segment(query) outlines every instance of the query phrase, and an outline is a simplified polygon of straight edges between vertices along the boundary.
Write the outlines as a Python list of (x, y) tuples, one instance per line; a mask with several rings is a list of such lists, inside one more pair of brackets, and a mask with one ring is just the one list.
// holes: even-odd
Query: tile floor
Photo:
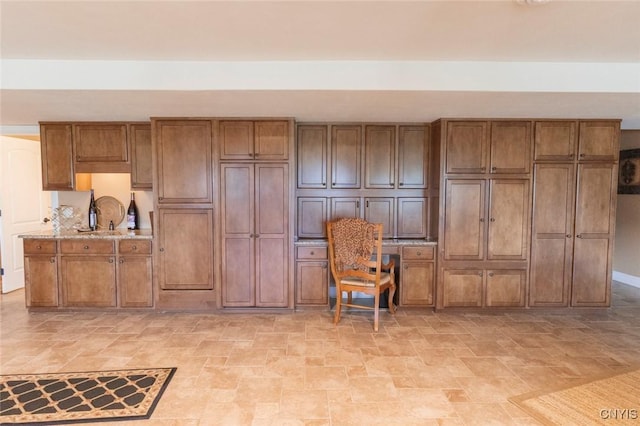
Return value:
[(386, 312), (381, 315), (381, 332), (372, 332), (371, 313), (345, 313), (339, 326), (333, 326), (329, 311), (311, 311), (283, 314), (104, 313), (88, 312), (28, 313), (24, 307), (22, 290), (1, 297), (1, 374), (155, 367), (178, 367), (177, 372), (150, 420), (100, 424), (133, 425), (405, 425), (527, 425), (538, 424), (506, 399), (510, 396), (571, 383), (640, 365), (640, 289), (614, 283), (612, 309), (595, 312), (575, 309), (561, 314), (529, 310), (521, 313), (436, 313), (402, 309), (393, 317)]

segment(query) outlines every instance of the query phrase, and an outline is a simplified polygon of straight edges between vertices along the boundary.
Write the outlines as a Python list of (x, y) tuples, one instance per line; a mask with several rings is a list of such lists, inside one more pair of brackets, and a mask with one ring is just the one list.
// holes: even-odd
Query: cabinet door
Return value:
[(327, 184), (327, 127), (320, 125), (300, 125), (297, 129), (297, 184), (298, 188), (326, 188)]
[(116, 307), (116, 264), (114, 256), (61, 256), (61, 277), (63, 306), (68, 307)]
[(450, 174), (463, 173), (484, 173), (487, 169), (488, 146), (489, 140), (488, 138), (489, 128), (488, 122), (482, 121), (451, 121), (447, 123), (446, 146), (446, 173)]
[(253, 159), (255, 154), (254, 149), (254, 128), (253, 121), (220, 121), (219, 125), (220, 151), (220, 159), (227, 160), (238, 160)]
[(106, 124), (77, 124), (73, 125), (74, 160), (75, 172), (99, 172), (103, 173), (130, 172), (129, 146), (126, 124)]
[(260, 160), (287, 160), (289, 148), (289, 123), (286, 121), (256, 121), (254, 124), (254, 147), (255, 159)]
[(424, 189), (428, 187), (428, 180), (429, 148), (428, 139), (429, 135), (424, 126), (399, 126), (398, 145), (398, 188), (407, 188)]
[(384, 188), (386, 189), (395, 187), (394, 177), (395, 171), (395, 126), (377, 126), (371, 125), (365, 127), (365, 188)]
[(398, 208), (397, 219), (397, 238), (426, 238), (429, 226), (428, 213), (428, 198), (413, 198), (403, 197), (397, 199)]
[(489, 217), (487, 249), (487, 258), (493, 260), (526, 260), (528, 255), (529, 239), (529, 211), (530, 207), (529, 188), (529, 180), (519, 179), (496, 179), (490, 181), (490, 194)]
[(158, 212), (158, 222), (159, 226), (158, 239), (159, 250), (157, 254), (159, 287), (164, 290), (213, 290), (214, 277), (213, 264), (213, 212), (209, 209), (171, 209), (161, 208)]
[(329, 283), (328, 278), (328, 261), (298, 261), (296, 264), (296, 305), (326, 305), (329, 303), (328, 292)]
[(435, 264), (432, 262), (422, 262), (410, 261), (408, 262), (402, 262), (402, 270), (400, 274), (399, 281), (400, 304), (404, 306), (433, 306), (434, 302), (434, 290)]
[(332, 188), (361, 188), (361, 183), (360, 179), (361, 173), (361, 155), (362, 145), (361, 126), (353, 125), (338, 125), (332, 126), (331, 153), (331, 160), (332, 168), (331, 172), (332, 180)]
[(255, 199), (256, 281), (256, 307), (287, 307), (289, 303), (289, 250), (288, 246), (289, 234), (289, 170), (287, 164), (255, 164)]
[(395, 230), (394, 226), (395, 222), (394, 210), (394, 199), (390, 197), (372, 197), (370, 198), (365, 198), (365, 220), (371, 223), (381, 223), (383, 226), (383, 238), (393, 238), (395, 234)]
[(579, 160), (613, 161), (617, 161), (619, 154), (619, 145), (620, 125), (620, 121), (592, 121), (580, 121), (578, 150)]
[(530, 172), (531, 166), (532, 128), (531, 122), (527, 121), (496, 121), (491, 123), (491, 131), (490, 146), (491, 153), (490, 157), (491, 173), (517, 173), (526, 174)]
[(485, 180), (479, 179), (477, 180), (447, 180), (444, 218), (444, 259), (449, 260), (463, 259), (472, 260), (479, 260), (484, 258), (485, 213)]
[(572, 273), (571, 269), (573, 250), (573, 216), (575, 188), (575, 165), (571, 164), (536, 164), (534, 174), (531, 264), (530, 273), (529, 306), (568, 306)]
[(521, 307), (525, 306), (526, 270), (488, 270), (486, 279), (485, 302), (485, 306), (490, 307)]
[(484, 271), (476, 269), (470, 270), (465, 270), (445, 269), (443, 275), (443, 307), (481, 307), (483, 302), (482, 296), (483, 292), (483, 281)]
[(327, 203), (326, 197), (298, 197), (297, 202), (297, 236), (300, 238), (326, 238)]
[(534, 136), (535, 140), (534, 149), (534, 159), (537, 161), (572, 161), (575, 157), (577, 142), (577, 121), (539, 121), (535, 123), (535, 131)]
[(359, 197), (336, 197), (331, 199), (331, 205), (330, 220), (334, 221), (341, 218), (351, 218), (355, 217), (357, 218), (361, 217), (361, 203)]
[(254, 231), (255, 217), (254, 178), (254, 165), (247, 163), (229, 163), (221, 165), (221, 204), (222, 260), (222, 304), (227, 307), (242, 307), (255, 306), (255, 235)]
[(211, 125), (210, 121), (172, 120), (156, 122), (156, 147), (158, 174), (158, 185), (157, 192), (159, 204), (182, 204), (209, 203), (213, 202), (212, 187), (212, 146)]
[(25, 298), (27, 307), (58, 307), (58, 283), (57, 264), (55, 256), (24, 256), (25, 285)]
[(42, 182), (43, 190), (74, 190), (73, 152), (72, 131), (72, 124), (42, 124), (40, 127), (41, 149), (42, 175)]
[(124, 307), (153, 307), (152, 279), (152, 261), (150, 256), (121, 256), (118, 261), (118, 284), (119, 306)]
[(579, 164), (578, 169), (578, 179), (576, 203), (575, 234), (572, 297), (572, 306), (609, 306), (612, 268), (612, 242), (614, 233), (617, 171), (616, 164)]
[(152, 177), (152, 155), (151, 132), (151, 128), (150, 124), (131, 124), (130, 129), (131, 155), (131, 186), (133, 189), (152, 190), (153, 175)]

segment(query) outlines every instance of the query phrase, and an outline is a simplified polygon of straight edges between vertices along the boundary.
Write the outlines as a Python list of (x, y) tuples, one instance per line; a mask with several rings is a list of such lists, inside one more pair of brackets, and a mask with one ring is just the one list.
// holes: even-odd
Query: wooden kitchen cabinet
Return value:
[(453, 269), (445, 268), (443, 274), (443, 307), (525, 307), (525, 295), (527, 274), (525, 269)]
[(488, 121), (446, 121), (445, 170), (446, 174), (473, 173), (486, 173), (487, 167), (489, 144), (489, 133), (490, 127)]
[(578, 134), (578, 121), (556, 120), (550, 121), (536, 121), (534, 129), (534, 161), (573, 161), (576, 155), (576, 151)]
[(328, 292), (329, 284), (328, 259), (326, 246), (308, 246), (303, 247), (297, 247), (296, 256), (296, 270), (295, 289), (296, 305), (304, 306), (317, 305), (327, 306), (329, 302)]
[(429, 173), (429, 157), (430, 153), (429, 146), (429, 133), (424, 126), (400, 125), (398, 129), (398, 146), (397, 187), (404, 189), (426, 189), (429, 185), (428, 177)]
[(618, 160), (619, 154), (619, 144), (620, 124), (620, 120), (590, 120), (588, 121), (580, 121), (579, 126), (578, 153), (578, 159), (581, 161), (604, 161), (613, 162)]
[(62, 307), (113, 307), (117, 306), (116, 295), (116, 259), (114, 241), (102, 240), (71, 239), (60, 241), (60, 277), (62, 300)]
[(395, 201), (393, 197), (365, 197), (364, 203), (365, 205), (364, 219), (371, 223), (381, 223), (383, 226), (383, 238), (393, 238), (395, 235)]
[(42, 184), (43, 190), (53, 191), (62, 190), (74, 190), (73, 147), (72, 125), (69, 123), (40, 123), (40, 130), (41, 155), (42, 169)]
[(326, 238), (326, 222), (328, 215), (328, 202), (326, 197), (298, 197), (297, 202), (297, 236), (300, 238)]
[(480, 260), (485, 258), (485, 236), (486, 232), (485, 221), (486, 214), (485, 201), (486, 183), (484, 179), (449, 179), (445, 182), (446, 190), (445, 197), (444, 228), (444, 238), (440, 243), (444, 245), (444, 260)]
[(288, 160), (290, 131), (288, 120), (260, 120), (256, 121), (244, 120), (223, 120), (219, 121), (220, 160)]
[(399, 300), (401, 306), (434, 306), (435, 300), (435, 264), (434, 247), (412, 246), (402, 246), (402, 254), (401, 271), (399, 275), (399, 290), (400, 296)]
[(338, 189), (357, 189), (361, 187), (361, 167), (362, 145), (362, 126), (358, 125), (333, 125), (331, 128), (331, 188)]
[(313, 188), (323, 189), (327, 187), (327, 161), (328, 157), (327, 136), (327, 125), (300, 125), (297, 129), (297, 187), (300, 188), (315, 189)]
[(224, 307), (289, 307), (289, 284), (289, 179), (288, 164), (280, 163), (222, 163), (221, 168), (221, 190), (222, 290), (222, 302)]
[(532, 156), (532, 141), (533, 137), (532, 128), (532, 123), (528, 121), (491, 121), (490, 149), (490, 173), (502, 173), (527, 174), (531, 172)]
[(73, 125), (74, 170), (78, 173), (114, 173), (121, 172), (130, 173), (131, 167), (129, 144), (127, 132), (127, 125), (123, 123), (82, 123)]
[(152, 162), (152, 154), (151, 125), (148, 123), (140, 124), (131, 124), (129, 129), (131, 150), (131, 188), (139, 190), (151, 190), (153, 185)]
[(388, 125), (367, 125), (365, 128), (365, 163), (364, 174), (365, 188), (384, 188), (386, 189), (395, 187), (395, 155), (396, 133), (396, 127)]
[(552, 306), (563, 307), (568, 306), (572, 279), (573, 247), (574, 235), (575, 167), (573, 163), (544, 163), (535, 165), (534, 174), (534, 195), (532, 219), (532, 238), (529, 299), (529, 306)]
[(530, 204), (529, 187), (531, 182), (527, 179), (490, 179), (489, 184), (489, 195), (488, 218), (487, 243), (487, 260), (524, 260), (528, 259), (529, 243), (529, 231), (530, 223), (529, 218)]
[(615, 208), (617, 184), (617, 165), (609, 163), (578, 164), (575, 221), (575, 233), (573, 267), (572, 306), (609, 306), (612, 269), (613, 241), (615, 222)]
[(177, 208), (173, 209), (161, 208), (158, 212), (158, 224), (157, 239), (158, 251), (156, 255), (158, 283), (160, 290), (212, 290), (214, 286), (214, 268), (213, 249), (214, 245), (213, 220), (213, 211), (209, 209), (199, 209)]
[(27, 307), (58, 307), (58, 279), (57, 244), (55, 240), (24, 240), (25, 301)]
[(429, 225), (429, 199), (422, 197), (399, 197), (397, 200), (397, 238), (426, 238), (428, 233)]
[(152, 274), (151, 241), (139, 240), (121, 240), (118, 244), (118, 251), (119, 255), (117, 268), (118, 286), (118, 301), (120, 307), (145, 308), (153, 306)]
[(154, 124), (156, 133), (155, 148), (157, 163), (157, 200), (159, 205), (176, 205), (209, 204), (213, 202), (213, 181), (212, 177), (213, 163), (213, 150), (212, 127), (210, 120), (155, 120)]

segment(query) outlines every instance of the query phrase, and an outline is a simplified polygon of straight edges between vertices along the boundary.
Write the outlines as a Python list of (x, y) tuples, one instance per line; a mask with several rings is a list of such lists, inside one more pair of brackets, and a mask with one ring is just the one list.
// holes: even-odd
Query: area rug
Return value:
[(72, 373), (0, 375), (0, 424), (41, 425), (66, 424), (83, 422), (148, 419), (177, 368), (140, 369)]
[(608, 424), (640, 424), (640, 370), (635, 370), (566, 388), (553, 391), (533, 392), (510, 398), (511, 401), (544, 425), (577, 425), (582, 426)]

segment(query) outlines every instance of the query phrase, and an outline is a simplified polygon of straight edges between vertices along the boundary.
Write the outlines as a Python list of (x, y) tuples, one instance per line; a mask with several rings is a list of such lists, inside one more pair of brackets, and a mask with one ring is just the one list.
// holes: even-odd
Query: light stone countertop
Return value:
[[(437, 240), (433, 239), (383, 239), (383, 245), (406, 246), (437, 246)], [(294, 246), (310, 246), (327, 245), (327, 239), (304, 239), (302, 240), (298, 240), (294, 242)]]
[(63, 231), (57, 232), (51, 231), (37, 231), (18, 235), (18, 238), (29, 239), (107, 239), (153, 239), (153, 235), (151, 229), (144, 229), (132, 231), (125, 229), (118, 229), (111, 231), (90, 231), (86, 232), (70, 231)]

